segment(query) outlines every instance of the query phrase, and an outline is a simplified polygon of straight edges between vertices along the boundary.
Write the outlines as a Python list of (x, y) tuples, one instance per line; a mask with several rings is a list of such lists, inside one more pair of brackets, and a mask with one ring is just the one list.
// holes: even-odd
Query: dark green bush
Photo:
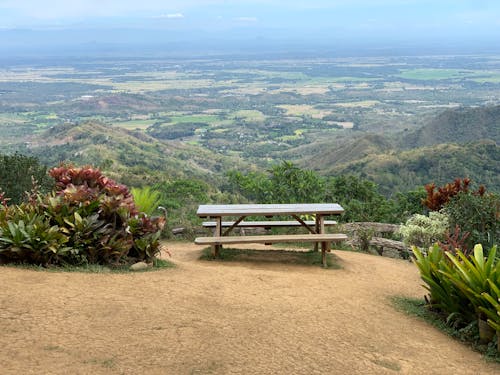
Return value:
[(466, 248), (472, 248), (474, 244), (480, 243), (488, 248), (498, 243), (500, 236), (500, 197), (494, 194), (486, 193), (482, 195), (465, 192), (461, 192), (449, 200), (444, 207), (444, 212), (449, 218), (451, 228), (458, 226), (462, 232), (469, 232), (466, 242)]
[(38, 158), (23, 155), (16, 153), (12, 155), (0, 155), (0, 191), (3, 191), (10, 204), (19, 204), (25, 197), (25, 193), (31, 190), (34, 183), (43, 191), (48, 191), (53, 187), (53, 183), (47, 173), (47, 168), (39, 164)]

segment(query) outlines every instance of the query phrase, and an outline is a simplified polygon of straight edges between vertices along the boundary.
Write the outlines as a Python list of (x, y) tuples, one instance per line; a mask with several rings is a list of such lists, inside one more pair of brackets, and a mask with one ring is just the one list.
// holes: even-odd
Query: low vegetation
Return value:
[(139, 261), (152, 262), (160, 250), (160, 235), (165, 219), (161, 217), (152, 218), (138, 210), (131, 194), (126, 186), (118, 184), (105, 176), (97, 169), (86, 167), (59, 166), (50, 170), (49, 174), (55, 180), (55, 189), (49, 193), (43, 194), (33, 191), (26, 201), (16, 205), (8, 205), (4, 198), (0, 211), (0, 260), (4, 262), (25, 263), (40, 265), (71, 265), (94, 264), (116, 265), (133, 263)]

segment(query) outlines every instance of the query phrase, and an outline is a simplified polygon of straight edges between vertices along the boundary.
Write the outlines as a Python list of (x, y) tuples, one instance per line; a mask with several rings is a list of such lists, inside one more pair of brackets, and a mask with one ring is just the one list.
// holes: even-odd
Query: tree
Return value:
[(0, 189), (4, 192), (5, 196), (10, 199), (8, 203), (19, 204), (25, 197), (27, 192), (31, 191), (35, 183), (42, 192), (50, 190), (53, 184), (52, 179), (48, 176), (46, 166), (40, 165), (37, 158), (16, 153), (12, 155), (0, 155)]

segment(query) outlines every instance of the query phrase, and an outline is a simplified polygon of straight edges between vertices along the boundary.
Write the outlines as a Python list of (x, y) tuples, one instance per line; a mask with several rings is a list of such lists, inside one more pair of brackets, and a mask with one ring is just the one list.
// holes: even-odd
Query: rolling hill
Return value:
[(57, 165), (61, 162), (69, 162), (79, 165), (84, 165), (88, 164), (98, 166), (111, 177), (121, 182), (134, 185), (152, 184), (166, 179), (195, 178), (214, 183), (220, 179), (221, 175), (220, 171), (226, 170), (232, 167), (244, 166), (241, 160), (215, 154), (195, 146), (165, 141), (161, 142), (141, 132), (130, 131), (97, 122), (88, 122), (79, 124), (67, 124), (53, 127), (42, 133), (33, 135), (27, 144), (26, 152), (39, 158), (42, 163), (51, 166)]
[(382, 192), (389, 195), (396, 191), (404, 191), (432, 182), (443, 184), (459, 177), (470, 177), (474, 182), (486, 185), (491, 190), (500, 192), (500, 105), (495, 107), (461, 108), (444, 111), (431, 120), (421, 128), (413, 132), (402, 132), (395, 136), (387, 136), (366, 134), (352, 139), (342, 144), (324, 142), (316, 147), (310, 147), (301, 154), (298, 164), (326, 175), (337, 174), (352, 174), (372, 180), (379, 185)]
[(492, 106), (490, 107), (464, 108), (449, 109), (443, 112), (438, 115), (422, 127), (401, 137), (400, 146), (405, 149), (445, 143), (462, 143), (475, 142), (484, 139), (492, 140), (498, 144), (500, 143), (500, 106)]

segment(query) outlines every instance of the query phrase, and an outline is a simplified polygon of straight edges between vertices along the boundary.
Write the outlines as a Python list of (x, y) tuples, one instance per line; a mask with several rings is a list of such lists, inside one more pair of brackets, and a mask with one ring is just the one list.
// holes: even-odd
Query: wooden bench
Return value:
[(313, 242), (322, 244), (322, 263), (326, 268), (326, 252), (330, 250), (330, 242), (339, 242), (347, 240), (347, 236), (344, 234), (309, 234), (280, 235), (248, 236), (225, 236), (203, 237), (199, 237), (195, 239), (195, 243), (199, 245), (213, 245), (213, 257), (217, 256), (218, 249), (220, 245), (234, 244), (263, 243), (265, 244), (280, 243)]

